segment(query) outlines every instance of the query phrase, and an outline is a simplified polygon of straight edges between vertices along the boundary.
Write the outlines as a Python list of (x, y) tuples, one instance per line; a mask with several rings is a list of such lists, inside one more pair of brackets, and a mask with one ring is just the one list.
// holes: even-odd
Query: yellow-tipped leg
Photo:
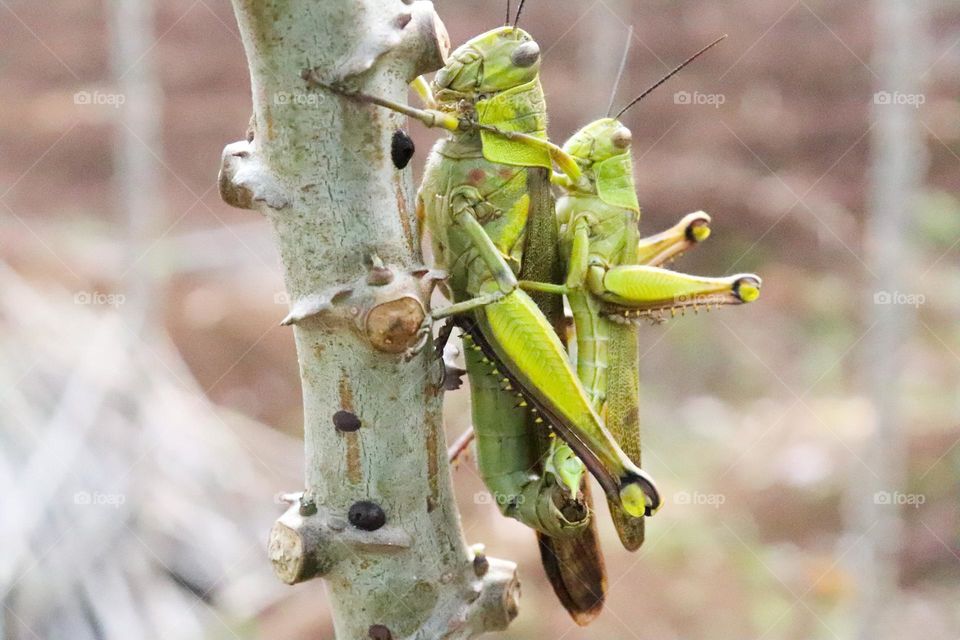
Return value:
[(659, 509), (662, 503), (659, 493), (651, 479), (647, 478), (632, 478), (623, 482), (620, 491), (620, 501), (626, 513), (634, 518), (654, 515)]
[(734, 286), (734, 291), (741, 302), (746, 303), (755, 301), (760, 296), (761, 282), (760, 277), (750, 276), (744, 276), (737, 281)]
[(708, 216), (706, 219), (701, 218), (696, 220), (689, 225), (686, 233), (688, 238), (697, 243), (702, 242), (709, 238), (711, 231), (709, 224), (710, 220)]
[(704, 212), (700, 211), (687, 215), (671, 228), (657, 234), (640, 239), (638, 246), (638, 263), (643, 265), (660, 266), (674, 259), (697, 244), (706, 240), (710, 235), (710, 216)]
[(588, 281), (591, 292), (603, 301), (608, 312), (631, 316), (658, 311), (724, 304), (737, 304), (753, 302), (759, 295), (762, 280), (754, 274), (742, 274), (721, 278), (710, 278), (688, 275), (656, 267), (641, 265), (632, 265), (604, 269), (598, 266), (593, 267)]

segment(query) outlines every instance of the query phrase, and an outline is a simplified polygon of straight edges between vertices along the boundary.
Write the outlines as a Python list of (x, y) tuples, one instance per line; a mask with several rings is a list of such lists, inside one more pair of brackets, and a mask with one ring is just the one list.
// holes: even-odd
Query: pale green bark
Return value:
[[(410, 172), (396, 170), (390, 158), (390, 139), (404, 119), (388, 111), (354, 103), (307, 86), (302, 74), (309, 67), (324, 81), (341, 81), (388, 99), (405, 101), (408, 81), (441, 65), (446, 52), (446, 35), (430, 3), (383, 0), (233, 0), (251, 71), (254, 112), (253, 138), (225, 148), (220, 187), (226, 202), (260, 211), (272, 221), (283, 262), (301, 371), (305, 409), (306, 491), (276, 525), (271, 535), (271, 558), (280, 577), (291, 584), (322, 575), (327, 580), (338, 638), (467, 638), (505, 627), (516, 613), (517, 582), (512, 562), (476, 559), (465, 546), (452, 493), (442, 425), (438, 366), (428, 350), (406, 363), (401, 352), (415, 340), (432, 276), (422, 273)], [(348, 511), (358, 500), (375, 502), (387, 517), (384, 525), (371, 532), (348, 523)], [(336, 412), (342, 428), (333, 426)]]

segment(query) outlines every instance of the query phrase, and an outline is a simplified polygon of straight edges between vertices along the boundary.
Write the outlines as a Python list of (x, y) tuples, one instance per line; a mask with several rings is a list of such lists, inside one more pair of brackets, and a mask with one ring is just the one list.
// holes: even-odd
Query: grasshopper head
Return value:
[(568, 191), (597, 196), (605, 203), (634, 210), (639, 214), (639, 207), (634, 184), (631, 151), (631, 131), (616, 119), (605, 118), (590, 123), (573, 135), (564, 146), (563, 150), (575, 158), (582, 169), (584, 179), (579, 184), (568, 187)]
[(434, 80), (434, 89), (440, 101), (455, 101), (461, 99), (474, 99), (481, 95), (495, 94), (527, 83), (535, 79), (539, 73), (541, 56), (539, 46), (525, 30), (509, 26), (505, 26), (483, 33), (466, 42), (452, 53), (446, 66), (438, 72)]
[(631, 131), (617, 120), (610, 118), (604, 118), (588, 124), (573, 135), (566, 143), (562, 149), (576, 158), (583, 166), (588, 167), (613, 157), (630, 153), (632, 137)]

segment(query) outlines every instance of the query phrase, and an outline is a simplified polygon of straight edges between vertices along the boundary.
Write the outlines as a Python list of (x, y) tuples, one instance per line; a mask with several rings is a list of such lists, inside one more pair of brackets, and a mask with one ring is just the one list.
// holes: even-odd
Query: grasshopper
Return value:
[[(685, 309), (751, 302), (759, 295), (761, 279), (752, 273), (720, 278), (697, 277), (666, 270), (661, 266), (710, 235), (710, 217), (701, 211), (687, 216), (669, 230), (643, 239), (639, 235), (640, 212), (632, 170), (631, 133), (619, 120), (630, 107), (718, 42), (721, 38), (696, 53), (625, 107), (615, 118), (604, 118), (586, 125), (571, 137), (562, 148), (577, 160), (587, 179), (574, 181), (556, 173), (553, 180), (562, 186), (564, 193), (557, 204), (567, 276), (564, 285), (538, 288), (566, 294), (573, 314), (577, 343), (577, 372), (596, 409), (604, 414), (606, 424), (635, 463), (640, 464), (639, 405), (639, 354), (636, 330), (631, 324), (644, 317), (655, 317), (667, 310), (674, 314)], [(643, 520), (624, 518), (619, 510), (611, 511), (623, 545), (632, 551), (643, 543)]]
[[(478, 466), (501, 511), (540, 531), (544, 561), (558, 594), (579, 623), (593, 616), (601, 604), (606, 581), (588, 511), (562, 510), (567, 457), (551, 456), (542, 475), (530, 474), (541, 459), (544, 446), (528, 423), (546, 423), (557, 432), (598, 480), (615, 508), (634, 518), (655, 513), (661, 501), (654, 482), (629, 459), (606, 428), (569, 361), (556, 329), (532, 296), (540, 296), (543, 306), (557, 308), (545, 295), (524, 292), (519, 281), (555, 282), (559, 279), (549, 256), (526, 254), (526, 247), (545, 246), (544, 237), (558, 250), (549, 173), (554, 163), (575, 183), (581, 172), (573, 158), (546, 139), (546, 107), (539, 79), (540, 47), (515, 23), (481, 34), (455, 50), (429, 86), (422, 78), (413, 83), (427, 107), (420, 109), (335, 87), (307, 74), (314, 83), (361, 101), (385, 107), (451, 133), (431, 151), (418, 197), (418, 213), (431, 239), (436, 265), (450, 274), (444, 288), (453, 304), (431, 312), (429, 321), (453, 318), (464, 332), (472, 394), (472, 413), (478, 440)], [(450, 334), (449, 324), (441, 333), (441, 342)], [(519, 404), (509, 392), (520, 392)]]

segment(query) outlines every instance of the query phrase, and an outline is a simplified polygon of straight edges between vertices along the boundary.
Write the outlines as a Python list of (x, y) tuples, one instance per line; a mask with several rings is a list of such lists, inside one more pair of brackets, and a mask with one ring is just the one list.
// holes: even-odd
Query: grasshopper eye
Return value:
[(515, 49), (511, 56), (511, 61), (516, 67), (525, 68), (533, 66), (539, 60), (540, 54), (540, 49), (538, 44), (534, 41), (529, 41), (522, 44)]
[(611, 140), (614, 146), (621, 149), (625, 149), (629, 147), (632, 141), (632, 134), (630, 130), (624, 127), (621, 127), (612, 134)]

